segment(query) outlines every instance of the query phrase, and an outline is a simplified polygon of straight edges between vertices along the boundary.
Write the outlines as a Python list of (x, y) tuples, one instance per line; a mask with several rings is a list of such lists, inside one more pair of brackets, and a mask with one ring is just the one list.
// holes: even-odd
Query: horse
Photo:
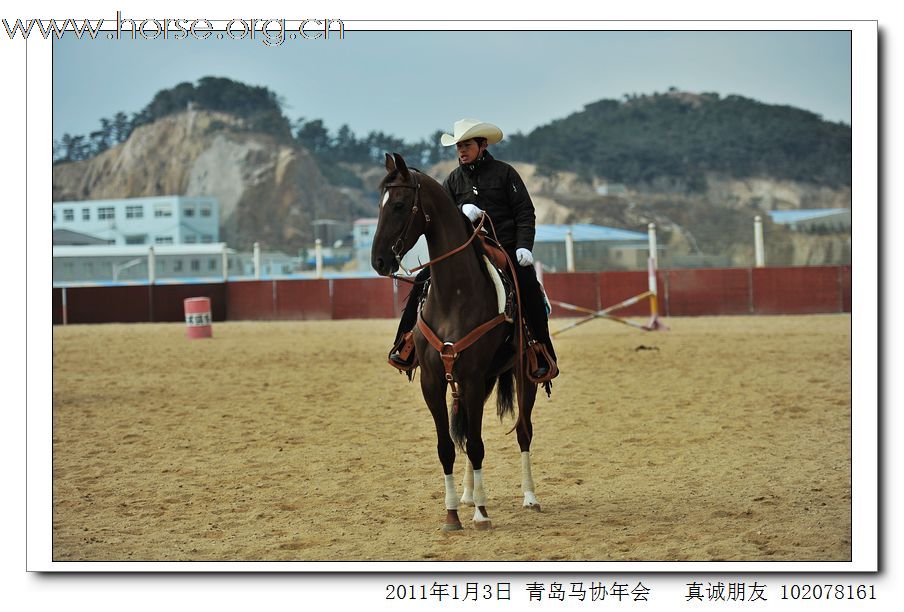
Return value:
[[(485, 456), (482, 429), (484, 404), (497, 383), (497, 413), (500, 419), (513, 413), (513, 379), (518, 396), (517, 439), (521, 453), (523, 508), (541, 511), (531, 472), (530, 449), (533, 432), (531, 414), (538, 388), (527, 377), (527, 367), (513, 325), (500, 314), (495, 286), (483, 258), (483, 249), (473, 237), (477, 233), (440, 184), (429, 176), (407, 166), (401, 154), (386, 154), (386, 175), (380, 184), (381, 199), (377, 229), (373, 239), (371, 263), (378, 275), (392, 277), (401, 266), (401, 260), (423, 234), (427, 241), (431, 272), (429, 290), (414, 331), (415, 354), (421, 369), (420, 386), (436, 428), (438, 458), (443, 468), (446, 512), (443, 531), (457, 531), (463, 529), (458, 514), (459, 504), (474, 505), (473, 525), (476, 530), (492, 529), (482, 469)], [(458, 498), (453, 472), (457, 448), (467, 453), (462, 498)], [(451, 387), (453, 400), (451, 409), (447, 413), (447, 392)]]

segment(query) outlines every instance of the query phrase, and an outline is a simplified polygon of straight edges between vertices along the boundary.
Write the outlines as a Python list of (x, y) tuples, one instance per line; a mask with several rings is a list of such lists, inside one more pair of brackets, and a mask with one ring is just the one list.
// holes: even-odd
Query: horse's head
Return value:
[(380, 185), (381, 197), (378, 223), (372, 246), (372, 265), (379, 275), (387, 276), (399, 269), (401, 258), (412, 248), (424, 231), (426, 220), (420, 204), (420, 183), (416, 172), (410, 171), (401, 155), (395, 153), (392, 155), (386, 154), (386, 165), (387, 173)]

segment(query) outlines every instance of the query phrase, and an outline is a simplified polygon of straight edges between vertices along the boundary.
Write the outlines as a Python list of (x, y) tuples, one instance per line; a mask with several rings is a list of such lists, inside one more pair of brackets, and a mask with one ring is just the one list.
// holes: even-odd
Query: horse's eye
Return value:
[(394, 211), (399, 211), (403, 208), (404, 204), (404, 203), (400, 201), (397, 201), (392, 204), (393, 210)]

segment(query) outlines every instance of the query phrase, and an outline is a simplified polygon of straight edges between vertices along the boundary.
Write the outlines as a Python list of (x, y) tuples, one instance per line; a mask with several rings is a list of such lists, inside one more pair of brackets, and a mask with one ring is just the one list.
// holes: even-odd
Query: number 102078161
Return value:
[(877, 600), (874, 585), (860, 584), (856, 585), (852, 584), (783, 584), (781, 599), (786, 600)]

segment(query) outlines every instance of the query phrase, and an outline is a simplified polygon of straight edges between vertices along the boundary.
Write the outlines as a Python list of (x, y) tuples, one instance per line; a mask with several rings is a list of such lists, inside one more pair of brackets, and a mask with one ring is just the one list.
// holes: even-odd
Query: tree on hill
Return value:
[[(588, 181), (596, 177), (637, 186), (667, 180), (691, 193), (706, 190), (705, 173), (714, 172), (733, 177), (765, 176), (810, 182), (834, 187), (851, 184), (851, 126), (827, 122), (811, 112), (786, 106), (769, 105), (739, 96), (721, 97), (714, 93), (693, 94), (672, 88), (667, 93), (650, 95), (626, 94), (621, 101), (606, 99), (587, 104), (582, 111), (537, 128), (528, 134), (514, 133), (492, 149), (502, 159), (535, 163), (542, 174), (569, 169)], [(333, 135), (320, 119), (299, 119), (292, 124), (282, 112), (282, 102), (273, 91), (219, 77), (203, 77), (195, 84), (185, 82), (158, 92), (147, 106), (129, 118), (121, 111), (111, 119), (101, 119), (101, 128), (87, 137), (67, 135), (63, 142), (54, 142), (54, 163), (83, 160), (125, 140), (136, 127), (191, 108), (229, 113), (244, 120), (244, 129), (270, 134), (285, 144), (294, 142), (312, 151), (321, 167), (348, 185), (351, 177), (334, 167), (340, 162), (381, 164), (385, 152), (399, 152), (415, 166), (433, 165), (448, 155), (439, 144), (439, 129), (426, 139), (410, 143), (379, 130), (358, 138), (346, 124)]]
[(512, 158), (547, 166), (553, 170), (566, 170), (632, 184), (648, 182), (657, 177), (682, 177), (691, 190), (704, 188), (703, 172), (714, 171), (737, 177), (763, 175), (836, 186), (851, 184), (851, 130), (849, 126), (824, 121), (814, 113), (786, 106), (769, 105), (738, 96), (728, 96), (721, 100), (717, 94), (690, 94), (673, 90), (668, 93), (649, 96), (626, 96), (624, 101), (602, 100), (586, 105), (584, 110), (536, 129), (528, 135), (514, 137), (507, 150)]

